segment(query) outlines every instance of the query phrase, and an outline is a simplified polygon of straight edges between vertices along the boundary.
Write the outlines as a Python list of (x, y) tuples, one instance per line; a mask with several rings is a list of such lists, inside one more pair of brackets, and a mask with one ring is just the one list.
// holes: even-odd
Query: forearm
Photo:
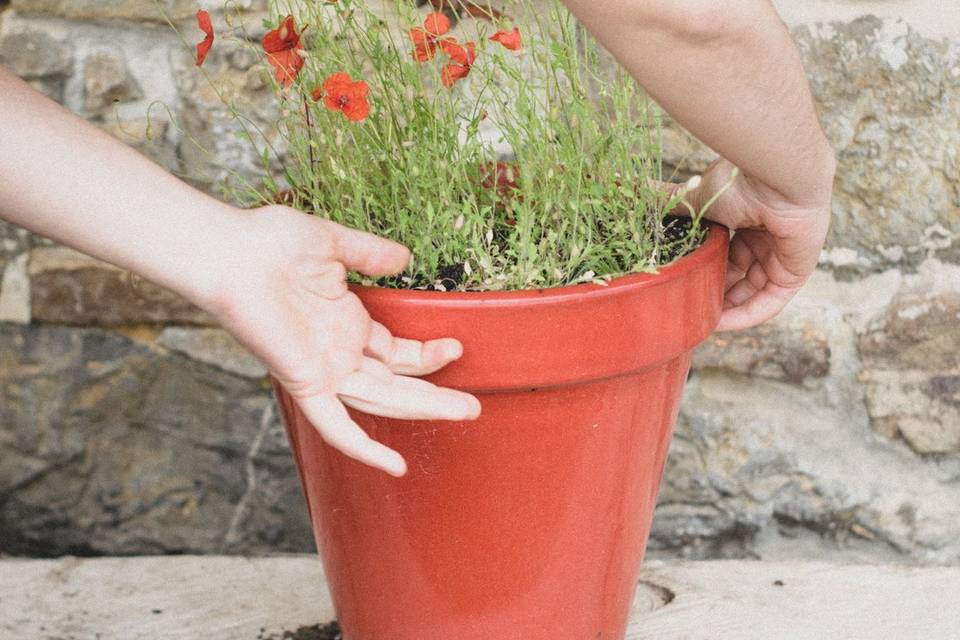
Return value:
[(133, 272), (184, 295), (204, 307), (216, 293), (214, 264), (225, 260), (229, 249), (225, 235), (238, 215), (236, 210), (190, 187), (142, 155), (44, 97), (4, 69), (0, 67), (0, 218), (4, 219)]
[(768, 0), (740, 0), (728, 3), (700, 0), (564, 0), (571, 10), (650, 94), (678, 122), (728, 160), (784, 197), (788, 203), (800, 206), (819, 205), (829, 197), (834, 158), (819, 124), (798, 52), (781, 20)]

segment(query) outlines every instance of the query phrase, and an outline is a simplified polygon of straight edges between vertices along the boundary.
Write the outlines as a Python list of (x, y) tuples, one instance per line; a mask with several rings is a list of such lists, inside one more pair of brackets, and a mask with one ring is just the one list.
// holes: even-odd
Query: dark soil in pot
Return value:
[[(462, 264), (453, 264), (440, 267), (439, 276), (435, 281), (427, 281), (423, 279), (411, 281), (409, 274), (403, 273), (378, 280), (377, 285), (382, 287), (406, 289), (418, 289), (434, 291), (450, 291), (459, 290), (465, 272)], [(698, 244), (685, 252), (678, 243), (687, 236), (692, 226), (692, 222), (689, 217), (681, 216), (667, 216), (664, 223), (663, 236), (663, 241), (669, 249), (662, 257), (662, 263), (667, 264), (696, 249)]]

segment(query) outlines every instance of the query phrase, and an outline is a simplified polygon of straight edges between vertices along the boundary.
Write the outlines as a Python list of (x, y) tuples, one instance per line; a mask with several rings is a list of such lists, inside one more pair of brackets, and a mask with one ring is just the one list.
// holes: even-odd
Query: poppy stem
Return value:
[[(313, 144), (313, 125), (310, 113), (310, 106), (309, 101), (306, 95), (303, 95), (304, 112), (307, 128), (308, 142), (307, 140), (310, 173), (313, 174), (315, 169), (315, 158)], [(319, 187), (319, 175), (318, 177), (318, 189)]]

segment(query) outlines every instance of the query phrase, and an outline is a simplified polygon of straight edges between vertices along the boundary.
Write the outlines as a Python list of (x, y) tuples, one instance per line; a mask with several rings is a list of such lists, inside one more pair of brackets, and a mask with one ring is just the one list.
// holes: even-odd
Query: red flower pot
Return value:
[(650, 527), (661, 476), (692, 349), (715, 328), (721, 310), (728, 235), (725, 227), (711, 226), (705, 245), (657, 274), (636, 274), (614, 279), (608, 286), (586, 285), (515, 292), (447, 293), (355, 287), (373, 317), (401, 336), (422, 339), (451, 336), (463, 341), (464, 357), (428, 378), (436, 383), (476, 393), (484, 408), (479, 420), (461, 423), (393, 420), (350, 412), (368, 434), (404, 455), (409, 472), (399, 479), (354, 461), (326, 444), (281, 387), (276, 389), (303, 484), (318, 545), (345, 640), (622, 640)]

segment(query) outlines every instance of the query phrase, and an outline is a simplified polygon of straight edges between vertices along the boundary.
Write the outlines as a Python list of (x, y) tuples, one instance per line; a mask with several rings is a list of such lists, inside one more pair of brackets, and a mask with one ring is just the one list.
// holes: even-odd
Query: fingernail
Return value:
[(407, 471), (407, 467), (404, 458), (399, 454), (395, 452), (391, 452), (390, 459), (385, 462), (386, 471), (391, 475), (397, 477), (401, 477), (405, 475)]
[(461, 343), (455, 339), (451, 339), (451, 341), (446, 349), (448, 354), (448, 358), (457, 359), (461, 357), (463, 353), (463, 348)]
[(482, 407), (480, 402), (476, 397), (471, 397), (468, 403), (468, 419), (475, 419), (479, 417), (482, 411)]

